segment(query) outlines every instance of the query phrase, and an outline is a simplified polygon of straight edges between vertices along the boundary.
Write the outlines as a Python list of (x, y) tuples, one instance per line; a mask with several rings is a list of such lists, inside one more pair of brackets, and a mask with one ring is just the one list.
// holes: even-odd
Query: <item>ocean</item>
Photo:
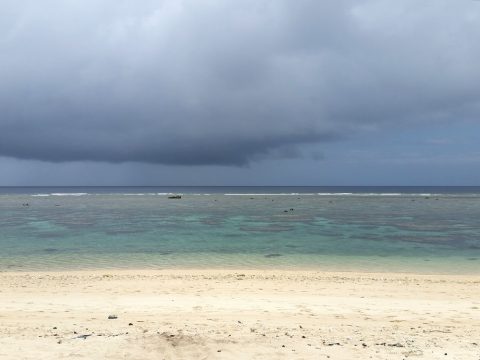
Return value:
[[(339, 271), (370, 271), (460, 274), (480, 274), (480, 187), (0, 187), (0, 271), (63, 270), (127, 268), (144, 269), (189, 268), (254, 268), (309, 269)], [(168, 199), (169, 194), (181, 194), (182, 199)]]

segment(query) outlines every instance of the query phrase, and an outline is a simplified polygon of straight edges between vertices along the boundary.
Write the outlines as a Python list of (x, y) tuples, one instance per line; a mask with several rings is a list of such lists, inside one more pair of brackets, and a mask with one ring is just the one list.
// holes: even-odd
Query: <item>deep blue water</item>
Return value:
[[(480, 273), (480, 187), (26, 187), (4, 188), (0, 189), (0, 270), (45, 270), (91, 268), (248, 267), (315, 268), (330, 270), (403, 271), (442, 273)], [(167, 199), (170, 193), (182, 194), (182, 200)]]
[(0, 187), (0, 194), (14, 194), (69, 193), (107, 194), (154, 193), (168, 193), (203, 194), (208, 193), (212, 194), (241, 193), (245, 194), (252, 193), (268, 193), (277, 194), (282, 193), (286, 194), (293, 193), (324, 193), (341, 194), (345, 193), (362, 194), (393, 194), (397, 193), (404, 194), (446, 194), (459, 195), (468, 194), (480, 196), (480, 186), (300, 186), (192, 186), (72, 186), (19, 187)]

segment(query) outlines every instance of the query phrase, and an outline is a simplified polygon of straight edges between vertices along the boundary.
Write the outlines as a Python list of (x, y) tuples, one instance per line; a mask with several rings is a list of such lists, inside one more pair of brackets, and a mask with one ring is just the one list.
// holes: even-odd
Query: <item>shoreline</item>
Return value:
[(136, 268), (98, 268), (47, 270), (0, 270), (0, 277), (5, 276), (39, 275), (62, 276), (68, 275), (73, 276), (101, 276), (106, 274), (114, 276), (130, 275), (141, 276), (149, 276), (202, 275), (235, 275), (239, 273), (246, 274), (255, 277), (266, 275), (269, 276), (312, 276), (324, 278), (329, 278), (342, 277), (349, 278), (390, 279), (411, 278), (435, 279), (437, 278), (454, 279), (478, 282), (480, 285), (480, 274), (468, 273), (463, 274), (451, 273), (440, 273), (406, 272), (384, 271), (346, 270), (341, 271), (335, 270), (326, 270), (315, 268), (304, 267), (288, 268), (284, 267), (272, 268), (234, 267), (230, 268), (214, 267), (195, 267), (163, 268), (155, 269), (134, 267)]

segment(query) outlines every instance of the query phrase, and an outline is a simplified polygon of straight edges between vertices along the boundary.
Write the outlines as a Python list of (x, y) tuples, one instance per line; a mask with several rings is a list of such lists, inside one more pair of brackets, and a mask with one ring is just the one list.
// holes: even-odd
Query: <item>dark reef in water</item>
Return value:
[(269, 254), (263, 255), (267, 258), (279, 257), (283, 255), (276, 253), (271, 253), (273, 254)]

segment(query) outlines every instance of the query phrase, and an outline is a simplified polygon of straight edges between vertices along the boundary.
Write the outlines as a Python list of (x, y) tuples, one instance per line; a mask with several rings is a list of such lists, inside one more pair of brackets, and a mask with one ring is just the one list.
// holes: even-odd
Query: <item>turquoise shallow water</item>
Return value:
[[(312, 268), (326, 270), (350, 270), (437, 273), (480, 273), (480, 192), (475, 189), (435, 189), (373, 188), (336, 189), (314, 188), (159, 188), (58, 189), (32, 188), (28, 189), (3, 189), (0, 194), (0, 270), (36, 270), (122, 268), (226, 267), (235, 268)], [(184, 193), (181, 200), (168, 199), (169, 189)]]

